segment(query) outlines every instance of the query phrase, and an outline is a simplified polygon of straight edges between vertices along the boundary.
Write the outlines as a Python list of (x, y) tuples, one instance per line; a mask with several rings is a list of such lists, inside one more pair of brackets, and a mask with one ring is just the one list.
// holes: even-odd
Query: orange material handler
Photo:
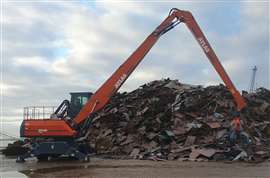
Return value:
[[(34, 145), (29, 153), (19, 156), (17, 160), (22, 162), (26, 157), (35, 156), (39, 158), (43, 158), (49, 155), (58, 156), (64, 155), (73, 156), (83, 160), (88, 160), (88, 154), (85, 150), (81, 149), (82, 145), (81, 141), (90, 133), (87, 131), (94, 113), (102, 109), (110, 99), (118, 90), (126, 80), (161, 36), (182, 22), (187, 26), (201, 47), (203, 51), (231, 93), (237, 106), (237, 112), (240, 112), (246, 105), (245, 101), (235, 87), (203, 33), (194, 18), (190, 12), (173, 8), (165, 19), (143, 42), (134, 52), (111, 76), (94, 94), (90, 96), (88, 101), (83, 106), (75, 115), (65, 114), (63, 112), (60, 114), (56, 112), (57, 119), (49, 119), (37, 120), (31, 119), (24, 120), (21, 126), (21, 137), (31, 138)], [(58, 107), (64, 107), (65, 112), (70, 113), (68, 109), (72, 109), (72, 100), (70, 106), (66, 100)]]

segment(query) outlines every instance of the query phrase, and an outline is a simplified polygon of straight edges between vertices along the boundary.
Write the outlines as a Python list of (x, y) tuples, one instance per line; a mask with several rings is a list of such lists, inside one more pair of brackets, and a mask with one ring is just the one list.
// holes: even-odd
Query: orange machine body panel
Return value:
[(32, 119), (27, 119), (29, 120), (24, 120), (21, 126), (21, 132), (20, 130), (21, 137), (67, 137), (72, 137), (76, 135), (76, 131), (69, 126), (64, 120), (60, 120), (44, 119), (40, 120)]

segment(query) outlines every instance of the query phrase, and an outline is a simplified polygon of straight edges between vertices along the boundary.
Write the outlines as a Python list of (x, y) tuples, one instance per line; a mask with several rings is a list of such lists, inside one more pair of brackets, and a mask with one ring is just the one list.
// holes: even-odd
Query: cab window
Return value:
[(81, 99), (82, 103), (81, 101), (82, 105), (85, 105), (87, 103), (88, 99), (89, 98), (85, 96), (81, 98), (82, 100)]
[(88, 99), (88, 97), (84, 96), (78, 96), (76, 97), (75, 98), (75, 105), (78, 106), (83, 106), (87, 103)]

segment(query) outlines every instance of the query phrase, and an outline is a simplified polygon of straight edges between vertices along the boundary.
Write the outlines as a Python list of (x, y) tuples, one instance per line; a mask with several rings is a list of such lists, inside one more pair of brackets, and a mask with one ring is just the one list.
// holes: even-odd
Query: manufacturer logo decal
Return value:
[(40, 133), (43, 133), (49, 131), (46, 129), (38, 129), (39, 134)]
[(125, 80), (127, 77), (126, 73), (125, 75), (124, 73), (117, 82), (116, 81), (115, 88), (118, 89)]
[(205, 52), (207, 53), (211, 50), (210, 49), (207, 45), (205, 41), (202, 37), (201, 37), (197, 39), (199, 43)]

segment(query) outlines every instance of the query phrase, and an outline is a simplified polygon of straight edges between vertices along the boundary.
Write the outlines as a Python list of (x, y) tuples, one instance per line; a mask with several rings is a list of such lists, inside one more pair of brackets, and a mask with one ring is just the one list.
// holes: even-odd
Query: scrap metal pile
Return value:
[(90, 144), (95, 150), (97, 154), (129, 156), (128, 157), (136, 159), (169, 160), (192, 160), (196, 161), (219, 160), (253, 160), (257, 161), (269, 159), (270, 151), (270, 119), (269, 115), (270, 111), (270, 91), (261, 87), (254, 93), (243, 92), (243, 95), (248, 104), (247, 108), (241, 116), (244, 123), (244, 130), (243, 135), (248, 136), (248, 140), (240, 137), (235, 144), (229, 143), (230, 123), (233, 117), (233, 113), (236, 109), (231, 94), (223, 85), (205, 87), (199, 86), (194, 86), (180, 83), (176, 80), (165, 79), (151, 82), (129, 93), (119, 93), (115, 95), (107, 106), (100, 112), (96, 114), (92, 121), (91, 131), (88, 140)]

